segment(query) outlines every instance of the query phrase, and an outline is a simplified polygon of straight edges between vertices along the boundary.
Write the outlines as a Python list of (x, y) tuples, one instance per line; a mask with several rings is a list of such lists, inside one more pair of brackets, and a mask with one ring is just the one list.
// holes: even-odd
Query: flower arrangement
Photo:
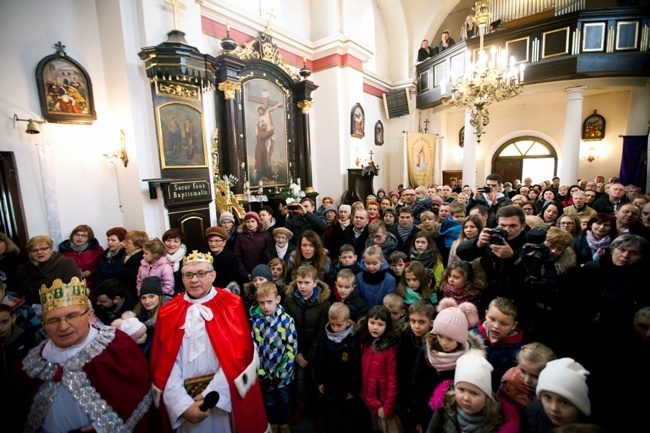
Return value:
[(287, 205), (298, 201), (302, 198), (305, 197), (305, 193), (301, 189), (300, 185), (295, 183), (291, 182), (285, 185), (282, 191), (283, 196)]
[(228, 175), (224, 174), (221, 179), (218, 175), (215, 175), (215, 182), (222, 180), (228, 183), (229, 187), (231, 188), (237, 184), (239, 180), (238, 178), (231, 174)]

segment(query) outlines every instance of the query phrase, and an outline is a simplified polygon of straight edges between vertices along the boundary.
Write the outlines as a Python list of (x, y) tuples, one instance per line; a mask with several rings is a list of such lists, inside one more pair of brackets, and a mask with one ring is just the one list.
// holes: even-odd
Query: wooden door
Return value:
[(26, 228), (23, 209), (19, 193), (20, 189), (18, 179), (18, 175), (13, 152), (0, 152), (0, 230), (4, 233), (17, 245), (24, 251), (27, 240)]
[(494, 163), (491, 173), (495, 173), (499, 174), (502, 178), (503, 182), (512, 182), (516, 179), (521, 179), (522, 174), (523, 170), (523, 158), (497, 158)]

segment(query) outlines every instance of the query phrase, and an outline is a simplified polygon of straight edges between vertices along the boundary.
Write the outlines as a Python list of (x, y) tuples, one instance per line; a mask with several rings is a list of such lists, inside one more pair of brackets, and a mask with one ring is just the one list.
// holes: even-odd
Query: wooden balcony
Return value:
[[(514, 56), (516, 63), (525, 65), (525, 85), (586, 78), (623, 76), (636, 77), (650, 76), (650, 8), (617, 8), (585, 10), (542, 20), (520, 27), (504, 29), (484, 36), (484, 49), (489, 51), (492, 46), (506, 48), (509, 56)], [(480, 46), (479, 38), (475, 37), (460, 43), (417, 65), (416, 70), (418, 83), (416, 105), (417, 109), (428, 109), (441, 104), (440, 82), (448, 82), (447, 94), (455, 78), (464, 75), (467, 49), (475, 59)]]

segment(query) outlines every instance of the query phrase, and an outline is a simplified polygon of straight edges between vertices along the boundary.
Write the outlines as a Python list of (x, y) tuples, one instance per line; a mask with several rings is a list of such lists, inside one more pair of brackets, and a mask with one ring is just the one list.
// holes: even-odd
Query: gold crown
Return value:
[(188, 255), (183, 258), (183, 266), (194, 263), (199, 262), (207, 263), (209, 264), (213, 264), (213, 256), (209, 253), (201, 253), (194, 249), (191, 254)]
[(77, 277), (73, 277), (67, 285), (60, 279), (54, 280), (51, 287), (47, 287), (44, 283), (39, 291), (43, 314), (55, 309), (68, 306), (77, 306), (75, 305), (85, 306), (89, 306), (86, 290), (86, 284)]

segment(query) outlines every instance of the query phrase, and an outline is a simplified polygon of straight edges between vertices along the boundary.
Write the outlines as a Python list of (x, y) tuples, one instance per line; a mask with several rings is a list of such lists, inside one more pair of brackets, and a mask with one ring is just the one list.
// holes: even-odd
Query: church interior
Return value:
[[(350, 169), (363, 170), (371, 164), (375, 169), (372, 187), (393, 190), (408, 182), (406, 133), (429, 133), (436, 142), (431, 182), (440, 185), (451, 172), (473, 187), (491, 173), (507, 145), (525, 139), (543, 143), (551, 163), (536, 169), (534, 154), (519, 174), (537, 181), (559, 176), (562, 183), (620, 175), (624, 136), (647, 135), (650, 118), (650, 1), (492, 1), (490, 22), (500, 18), (502, 30), (484, 36), (486, 45), (501, 43), (519, 49), (517, 61), (526, 67), (520, 95), (489, 105), (489, 120), (478, 143), (470, 112), (441, 102), (452, 86), (456, 58), (478, 48), (478, 38), (461, 42), (460, 29), (466, 16), (473, 13), (474, 1), (310, 0), (25, 0), (1, 2), (0, 7), (4, 82), (10, 83), (0, 100), (0, 158), (2, 162), (2, 227), (21, 247), (32, 236), (46, 234), (59, 244), (77, 224), (90, 224), (98, 234), (115, 225), (145, 231), (153, 237), (176, 225), (192, 231), (215, 225), (219, 212), (217, 181), (230, 174), (235, 201), (261, 186), (265, 196), (280, 198), (286, 184), (293, 182), (319, 202), (324, 195), (334, 197), (337, 206), (350, 188)], [(418, 50), (424, 38), (437, 47), (446, 28), (458, 46), (417, 63)], [(598, 140), (582, 138), (583, 121), (596, 112), (607, 124)], [(267, 172), (254, 142), (268, 127), (275, 130), (274, 142), (265, 141), (258, 151), (274, 155)], [(386, 95), (404, 94), (406, 111), (391, 117)], [(551, 53), (553, 42), (561, 47)]]

